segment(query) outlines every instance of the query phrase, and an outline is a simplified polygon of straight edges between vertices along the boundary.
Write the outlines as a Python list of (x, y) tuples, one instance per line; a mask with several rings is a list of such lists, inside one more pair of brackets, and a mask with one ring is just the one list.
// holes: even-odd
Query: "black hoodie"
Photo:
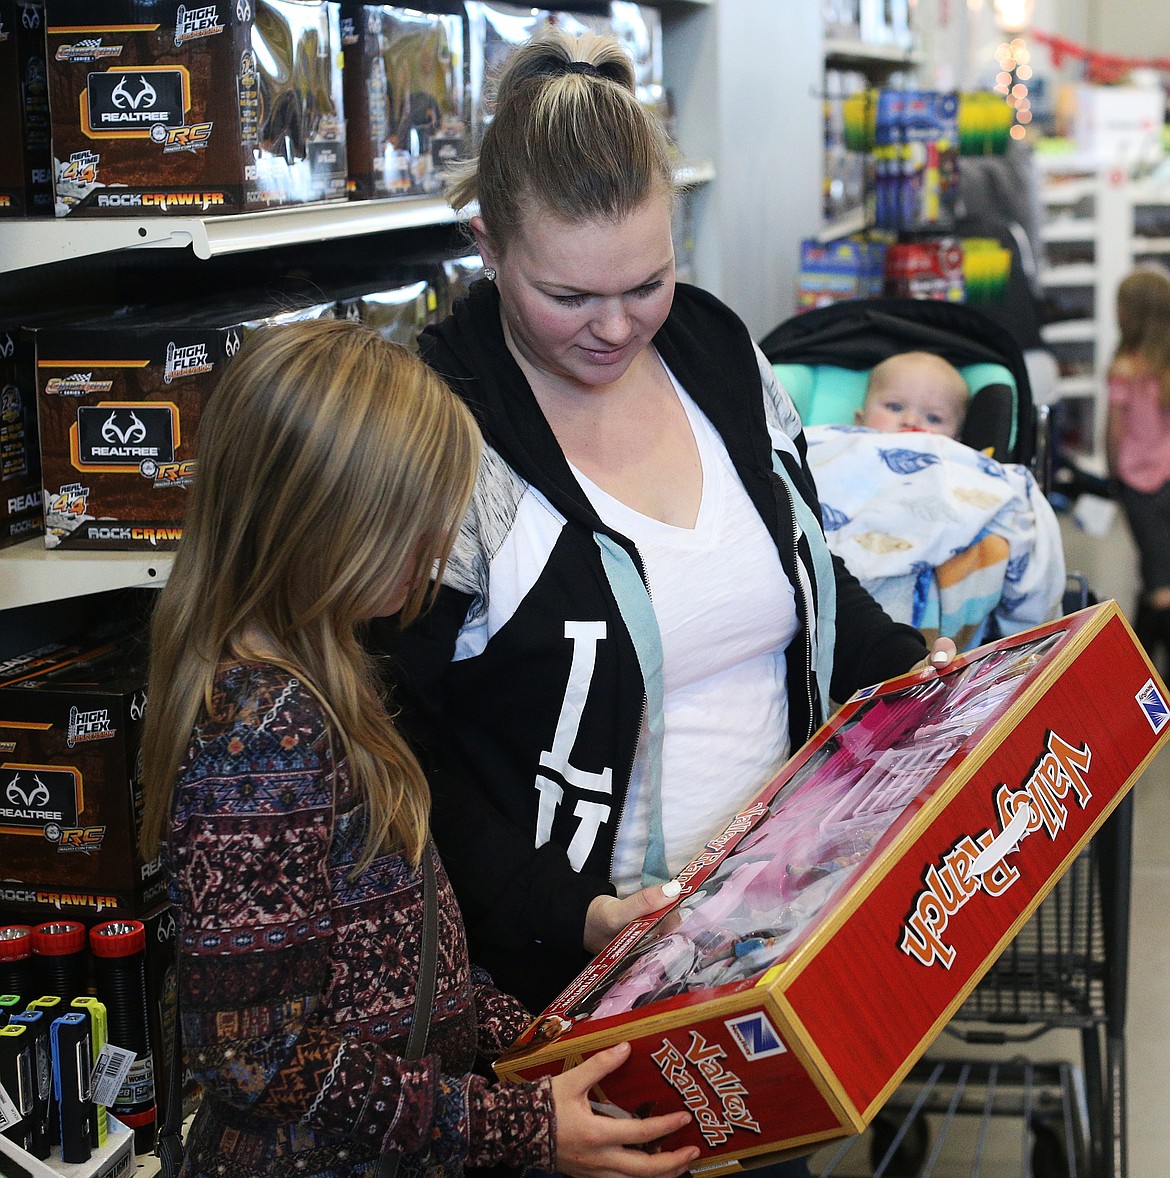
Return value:
[[(481, 281), (445, 322), (422, 333), (419, 351), (476, 413), (489, 451), (436, 608), (404, 634), (387, 622), (374, 627), (374, 645), (392, 656), (388, 668), (400, 722), (419, 748), (432, 781), (434, 834), (464, 911), (473, 958), (535, 1010), (544, 1007), (588, 961), (581, 945), (586, 908), (609, 884), (612, 851), (649, 693), (637, 636), (653, 618), (636, 546), (604, 525), (583, 493), (503, 337), (496, 287)], [(679, 284), (668, 319), (653, 340), (661, 358), (718, 431), (748, 495), (775, 541), (782, 566), (795, 588), (799, 630), (787, 653), (790, 747), (799, 748), (824, 719), (825, 693), (813, 670), (810, 619), (820, 611), (822, 644), (836, 595), (835, 651), (829, 695), (842, 700), (860, 687), (905, 671), (926, 654), (918, 631), (893, 623), (834, 557), (831, 565), (821, 536), (797, 527), (794, 493), (806, 523), (820, 516), (798, 420), (785, 394), (773, 382), (743, 323), (713, 295)], [(541, 538), (508, 546), (532, 519)], [(792, 445), (772, 448), (778, 422), (791, 437)], [(572, 681), (587, 663), (588, 679), (574, 701)]]

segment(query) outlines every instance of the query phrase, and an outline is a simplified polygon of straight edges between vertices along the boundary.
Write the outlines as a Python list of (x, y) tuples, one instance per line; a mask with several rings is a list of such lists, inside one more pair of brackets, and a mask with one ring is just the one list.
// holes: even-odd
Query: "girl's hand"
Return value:
[(698, 1158), (700, 1151), (693, 1145), (666, 1152), (648, 1152), (644, 1148), (691, 1122), (690, 1114), (683, 1111), (643, 1119), (613, 1117), (595, 1112), (589, 1101), (590, 1089), (623, 1064), (630, 1054), (630, 1044), (623, 1043), (600, 1052), (551, 1080), (556, 1120), (556, 1170), (578, 1178), (677, 1178)]

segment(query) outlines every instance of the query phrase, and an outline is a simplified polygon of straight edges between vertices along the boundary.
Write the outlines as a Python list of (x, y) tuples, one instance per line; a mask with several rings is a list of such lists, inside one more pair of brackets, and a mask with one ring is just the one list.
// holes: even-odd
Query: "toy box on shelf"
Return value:
[(144, 801), (136, 766), (146, 699), (144, 653), (135, 637), (116, 632), (107, 639), (52, 645), (9, 660), (0, 667), (0, 850), (4, 862), (3, 879), (38, 888), (92, 891), (131, 911), (144, 911), (166, 897), (158, 862), (145, 863), (139, 854), (138, 831)]
[(342, 7), (342, 38), (345, 55), (344, 88), (349, 168), (348, 191), (352, 199), (439, 192), (445, 185), (443, 170), (466, 153), (468, 126), (465, 92), (464, 23), (460, 14), (431, 13), (390, 5), (353, 4), (346, 0)]
[(0, 124), (6, 131), (0, 138), (0, 217), (51, 214), (53, 207), (52, 164), (46, 72), (43, 11), (43, 0), (0, 0)]
[(170, 0), (108, 0), (97, 6), (82, 0), (47, 0), (45, 10), (56, 215), (214, 215), (346, 197), (346, 163), (338, 3), (291, 0), (197, 6)]
[(0, 549), (43, 532), (43, 508), (41, 492), (40, 463), (36, 417), (35, 352), (31, 335), (16, 323), (0, 324)]
[(287, 309), (277, 300), (257, 296), (158, 311), (138, 309), (114, 315), (35, 329), (42, 486), (45, 494), (45, 542), (47, 548), (156, 551), (176, 548), (197, 463), (195, 444), (201, 412), (224, 369), (253, 331), (263, 325), (334, 316), (333, 301)]
[(881, 295), (883, 286), (886, 243), (857, 236), (824, 243), (809, 238), (802, 243), (797, 298), (798, 310), (802, 311), (838, 302)]
[(665, 1145), (697, 1144), (703, 1174), (719, 1174), (861, 1131), (1170, 736), (1166, 691), (1113, 601), (960, 656), (944, 674), (917, 672), (857, 693), (677, 877), (684, 886), (673, 905), (630, 925), (531, 1026), (496, 1068), (507, 1079), (553, 1074), (612, 1043), (630, 1041), (633, 1055), (602, 1084), (602, 1098), (626, 1115), (643, 1116), (686, 1108), (694, 1120)]

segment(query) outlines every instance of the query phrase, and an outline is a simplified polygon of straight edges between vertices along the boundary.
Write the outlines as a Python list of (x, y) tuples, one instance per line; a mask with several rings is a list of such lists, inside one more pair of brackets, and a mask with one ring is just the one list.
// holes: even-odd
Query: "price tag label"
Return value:
[(96, 1105), (109, 1106), (113, 1105), (136, 1058), (135, 1052), (106, 1043), (102, 1048), (94, 1065), (91, 1086), (91, 1099)]
[(0, 1131), (5, 1130), (19, 1122), (22, 1118), (19, 1110), (3, 1086), (0, 1084)]

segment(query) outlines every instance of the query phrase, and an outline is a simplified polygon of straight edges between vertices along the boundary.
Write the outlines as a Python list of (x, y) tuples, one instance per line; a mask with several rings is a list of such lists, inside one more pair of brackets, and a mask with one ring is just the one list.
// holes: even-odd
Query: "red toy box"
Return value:
[(688, 1108), (694, 1122), (665, 1145), (699, 1145), (697, 1172), (720, 1174), (861, 1132), (1170, 735), (1166, 691), (1114, 602), (1109, 602), (961, 656), (944, 675), (918, 672), (857, 693), (681, 873), (682, 894), (669, 908), (630, 925), (533, 1024), (496, 1066), (506, 1079), (554, 1074), (614, 1042), (631, 1041), (632, 1058), (605, 1081), (597, 1098), (636, 1117)]

